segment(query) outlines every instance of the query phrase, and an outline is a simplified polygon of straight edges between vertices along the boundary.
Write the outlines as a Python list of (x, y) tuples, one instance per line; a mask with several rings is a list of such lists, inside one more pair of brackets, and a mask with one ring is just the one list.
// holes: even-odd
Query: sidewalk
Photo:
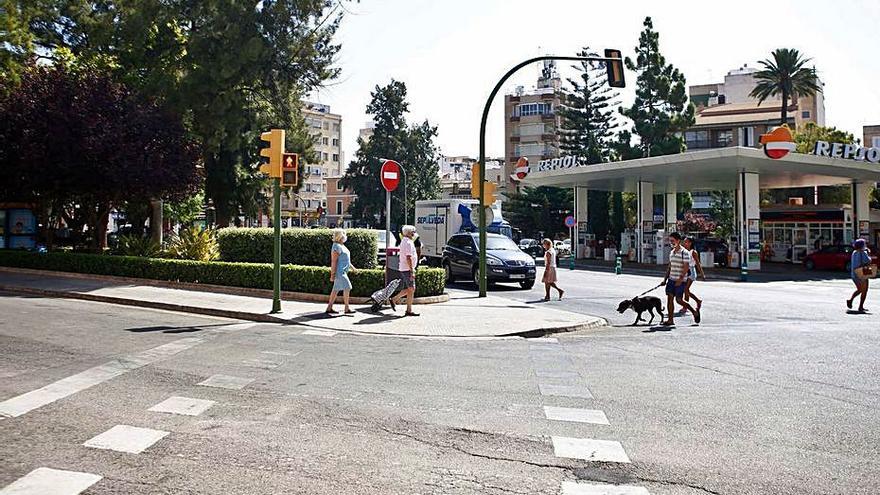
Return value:
[[(148, 279), (133, 284), (131, 280), (115, 281), (111, 277), (90, 278), (57, 272), (0, 268), (0, 291), (5, 291), (51, 297), (64, 297), (264, 322), (295, 324), (322, 330), (355, 332), (369, 334), (412, 336), (475, 337), (519, 336), (538, 336), (553, 333), (583, 330), (608, 324), (603, 318), (586, 316), (544, 307), (537, 303), (523, 303), (494, 296), (479, 299), (474, 291), (451, 291), (446, 303), (418, 305), (414, 309), (421, 317), (402, 317), (405, 308), (399, 306), (395, 315), (388, 307), (379, 314), (372, 313), (365, 306), (355, 306), (356, 314), (331, 317), (323, 313), (325, 303), (282, 300), (282, 313), (270, 314), (271, 298), (249, 296), (152, 285)], [(342, 310), (341, 303), (335, 309)]]

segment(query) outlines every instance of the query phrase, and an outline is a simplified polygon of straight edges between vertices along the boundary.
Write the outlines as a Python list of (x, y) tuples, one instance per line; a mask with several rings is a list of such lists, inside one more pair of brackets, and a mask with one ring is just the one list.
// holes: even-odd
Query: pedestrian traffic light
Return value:
[(294, 153), (283, 153), (281, 176), (281, 187), (296, 187), (298, 180), (298, 154)]
[(269, 159), (261, 164), (260, 168), (260, 172), (268, 174), (272, 178), (281, 178), (282, 160), (284, 152), (286, 134), (284, 130), (278, 129), (273, 129), (261, 134), (261, 140), (269, 144), (260, 151), (260, 156)]
[(623, 63), (621, 51), (616, 49), (605, 49), (604, 54), (606, 59), (605, 63), (606, 67), (608, 86), (616, 88), (625, 88), (625, 80)]
[(475, 162), (472, 166), (471, 173), (471, 196), (475, 199), (479, 199), (480, 168), (480, 164)]
[(492, 182), (485, 181), (484, 186), (484, 192), (483, 201), (480, 203), (484, 206), (489, 207), (495, 203), (496, 199), (495, 193), (496, 191), (496, 184)]

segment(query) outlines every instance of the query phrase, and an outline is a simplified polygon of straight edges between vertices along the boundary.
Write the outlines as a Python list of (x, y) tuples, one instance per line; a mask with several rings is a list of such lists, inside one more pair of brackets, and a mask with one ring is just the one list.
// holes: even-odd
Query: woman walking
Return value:
[(854, 249), (851, 256), (851, 277), (857, 289), (847, 301), (847, 308), (852, 309), (854, 299), (860, 295), (860, 302), (858, 312), (863, 313), (867, 312), (864, 303), (866, 299), (869, 285), (868, 279), (863, 270), (870, 270), (871, 259), (867, 251), (866, 243), (864, 239), (857, 239), (853, 244)]
[(550, 301), (550, 292), (551, 288), (558, 290), (559, 298), (561, 300), (565, 291), (561, 289), (556, 285), (557, 279), (557, 272), (556, 268), (557, 262), (557, 253), (550, 239), (545, 239), (541, 242), (545, 250), (545, 267), (542, 281), (545, 286), (545, 296), (544, 301)]
[(705, 281), (705, 276), (698, 252), (694, 248), (694, 241), (692, 237), (687, 237), (684, 241), (684, 249), (690, 253), (691, 260), (689, 271), (688, 279), (685, 286), (685, 301), (692, 299), (696, 302), (696, 310), (699, 311), (703, 301), (691, 292), (691, 287), (696, 280), (698, 272), (701, 279)]
[(350, 314), (355, 312), (349, 308), (349, 298), (352, 285), (348, 276), (348, 272), (355, 269), (352, 265), (350, 259), (350, 252), (344, 243), (348, 240), (344, 230), (340, 229), (333, 230), (333, 244), (331, 250), (330, 280), (333, 284), (330, 295), (327, 308), (325, 312), (328, 314), (339, 314), (333, 309), (333, 305), (338, 295), (339, 290), (343, 292), (344, 314)]

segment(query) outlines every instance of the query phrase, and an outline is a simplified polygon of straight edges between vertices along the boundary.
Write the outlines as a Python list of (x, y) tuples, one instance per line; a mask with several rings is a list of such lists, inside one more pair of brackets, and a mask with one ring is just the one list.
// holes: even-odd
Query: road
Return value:
[[(590, 492), (585, 485), (618, 484), (645, 489), (652, 494), (872, 494), (880, 491), (880, 402), (877, 315), (846, 315), (839, 295), (850, 290), (845, 281), (755, 284), (711, 282), (698, 286), (706, 300), (704, 324), (694, 328), (686, 317), (670, 332), (628, 327), (635, 316), (614, 313), (618, 300), (641, 292), (658, 281), (645, 277), (559, 270), (566, 300), (540, 304), (607, 317), (614, 326), (550, 339), (413, 339), (338, 334), (319, 335), (296, 326), (259, 324), (78, 301), (0, 295), (0, 413), (10, 416), (0, 420), (0, 493), (40, 467), (76, 472), (87, 494), (159, 493), (470, 494), (646, 493), (642, 491)], [(192, 402), (187, 415), (148, 410), (172, 397), (214, 402)], [(542, 295), (538, 287), (529, 292), (499, 289), (494, 294), (534, 302)], [(121, 446), (103, 433), (131, 426), (148, 430), (125, 430)]]

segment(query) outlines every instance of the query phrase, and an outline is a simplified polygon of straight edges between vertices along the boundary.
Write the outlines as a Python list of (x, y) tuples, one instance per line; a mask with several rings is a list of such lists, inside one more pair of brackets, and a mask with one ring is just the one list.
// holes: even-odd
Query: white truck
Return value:
[[(477, 200), (467, 199), (448, 199), (446, 200), (429, 200), (417, 201), (415, 212), (417, 229), (422, 246), (421, 248), (422, 256), (426, 258), (427, 263), (433, 266), (441, 266), (444, 249), (449, 238), (453, 235), (460, 232), (476, 232), (479, 228), (471, 220), (472, 208), (478, 204)], [(510, 224), (502, 219), (501, 202), (497, 201), (492, 207), (494, 220), (487, 228), (487, 232), (498, 233), (512, 239), (512, 230)]]

